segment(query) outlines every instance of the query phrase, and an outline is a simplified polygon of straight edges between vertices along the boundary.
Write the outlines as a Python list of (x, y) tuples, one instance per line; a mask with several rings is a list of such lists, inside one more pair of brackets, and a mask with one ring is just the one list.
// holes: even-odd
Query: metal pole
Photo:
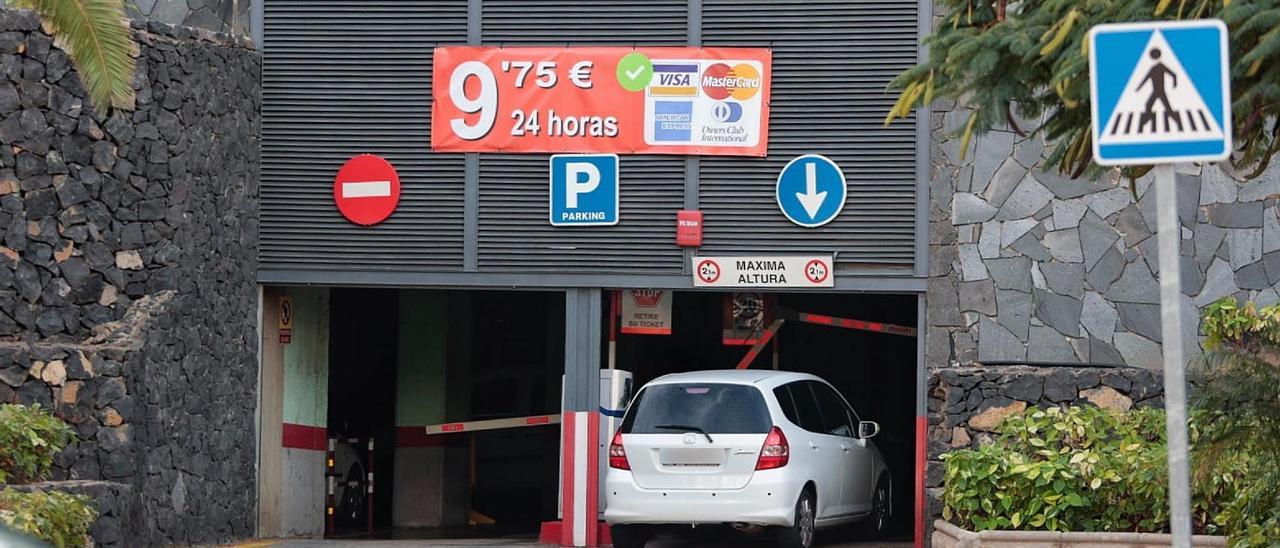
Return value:
[[(916, 348), (917, 355), (915, 397), (916, 403), (915, 448), (915, 469), (914, 516), (915, 520), (914, 535), (914, 548), (924, 548), (926, 537), (926, 513), (927, 505), (926, 482), (928, 455), (927, 428), (927, 393), (926, 350), (927, 316), (926, 295), (922, 293), (917, 295), (917, 315), (916, 322), (918, 333)], [(932, 5), (927, 2), (922, 5)], [(946, 364), (936, 364), (941, 367)]]
[(326, 481), (325, 514), (326, 516), (324, 538), (332, 538), (336, 535), (335, 496), (335, 485), (336, 481), (335, 462), (335, 455), (337, 438), (331, 437), (327, 439), (326, 464), (326, 471), (325, 475)]
[(773, 353), (772, 358), (772, 369), (776, 371), (779, 369), (780, 361), (780, 336), (776, 336), (772, 342), (772, 349)]
[(609, 318), (608, 363), (608, 369), (613, 371), (616, 367), (617, 340), (619, 327), (620, 303), (622, 290), (614, 290), (609, 292), (610, 299)]
[(1169, 492), (1171, 515), (1171, 530), (1174, 548), (1190, 548), (1191, 532), (1185, 366), (1183, 355), (1180, 307), (1181, 303), (1179, 246), (1181, 237), (1181, 228), (1178, 216), (1176, 187), (1173, 165), (1165, 164), (1154, 167), (1158, 217), (1158, 252), (1159, 256), (1165, 405), (1167, 418)]
[(763, 331), (757, 341), (740, 361), (735, 368), (740, 370), (749, 368), (754, 361), (763, 349), (773, 338), (786, 320), (781, 318), (773, 321), (768, 328)]
[(368, 465), (367, 470), (366, 503), (366, 533), (371, 539), (374, 533), (374, 461), (374, 437), (367, 438), (367, 461)]

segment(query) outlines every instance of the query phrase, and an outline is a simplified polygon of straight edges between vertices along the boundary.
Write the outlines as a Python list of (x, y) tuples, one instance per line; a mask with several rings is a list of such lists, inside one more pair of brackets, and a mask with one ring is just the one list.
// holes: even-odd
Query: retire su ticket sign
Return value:
[(580, 152), (631, 154), (678, 154), (762, 156), (766, 154), (772, 52), (766, 49), (741, 48), (513, 47), (444, 47), (435, 49), (433, 73), (432, 148), (441, 152), (503, 152), (507, 153)]

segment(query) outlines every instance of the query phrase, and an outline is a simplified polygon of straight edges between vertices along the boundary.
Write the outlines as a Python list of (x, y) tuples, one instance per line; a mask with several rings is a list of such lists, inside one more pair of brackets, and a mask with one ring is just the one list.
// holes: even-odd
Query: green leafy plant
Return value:
[[(1166, 453), (1163, 411), (1139, 410), (1118, 414), (1091, 407), (1030, 409), (1001, 422), (994, 443), (945, 455), (944, 518), (973, 529), (1022, 529), (1100, 531), (1168, 531)], [(1189, 426), (1193, 469), (1193, 529), (1200, 533), (1227, 535), (1231, 547), (1280, 547), (1280, 305), (1260, 307), (1228, 298), (1211, 304), (1204, 312), (1202, 327), (1209, 352), (1190, 368), (1192, 413)]]
[(135, 60), (138, 50), (126, 21), (121, 0), (11, 0), (10, 5), (35, 11), (58, 43), (68, 54), (76, 68), (93, 104), (101, 108), (134, 108), (135, 94), (131, 84), (135, 70)]
[(1203, 327), (1209, 352), (1189, 370), (1193, 387), (1191, 403), (1212, 418), (1204, 422), (1194, 453), (1197, 479), (1212, 478), (1225, 467), (1247, 467), (1249, 480), (1240, 486), (1237, 494), (1216, 518), (1228, 533), (1234, 546), (1280, 546), (1280, 306), (1257, 307), (1253, 302), (1241, 304), (1228, 297), (1205, 309)]
[(1206, 336), (1206, 346), (1213, 350), (1227, 350), (1239, 353), (1256, 354), (1265, 350), (1269, 347), (1280, 345), (1280, 303), (1259, 308), (1254, 302), (1239, 303), (1231, 296), (1212, 303), (1202, 313), (1202, 329)]
[[(1197, 470), (1192, 479), (1195, 492), (1192, 502), (1192, 518), (1198, 529), (1207, 534), (1224, 535), (1230, 533), (1238, 541), (1241, 536), (1242, 529), (1229, 519), (1229, 509), (1240, 500), (1256, 476), (1257, 462), (1251, 455), (1244, 453), (1207, 463), (1203, 452), (1193, 453), (1193, 464), (1197, 465)], [(1193, 448), (1203, 448), (1221, 413), (1192, 409), (1189, 427), (1190, 442)], [(1256, 544), (1240, 544), (1236, 542), (1233, 546), (1259, 546)]]
[[(1164, 412), (1158, 409), (1140, 409), (1121, 414), (1090, 406), (1031, 410), (1010, 417), (997, 427), (999, 436), (990, 444), (945, 454), (944, 518), (974, 530), (1019, 530), (1167, 532), (1169, 527)], [(1194, 409), (1189, 427), (1197, 471), (1193, 485), (1193, 528), (1196, 533), (1227, 535), (1232, 547), (1275, 546), (1280, 536), (1280, 517), (1269, 510), (1268, 496), (1276, 491), (1274, 454), (1263, 455), (1256, 446), (1248, 445), (1212, 455), (1202, 449), (1212, 446), (1229, 412)]]
[(89, 545), (89, 530), (98, 515), (87, 496), (55, 491), (20, 492), (10, 489), (0, 490), (0, 522), (13, 529), (44, 541), (58, 548), (80, 547)]
[(70, 426), (38, 405), (29, 406), (10, 404), (0, 404), (0, 483), (22, 483), (47, 478), (55, 455), (76, 439), (74, 432)]
[[(1126, 531), (1153, 532), (1167, 529), (1169, 519), (1166, 502), (1167, 476), (1165, 471), (1164, 416), (1160, 410), (1144, 409), (1122, 414), (1090, 406), (1031, 410), (1008, 417), (998, 428), (999, 435), (992, 444), (943, 455), (945, 463), (944, 518), (975, 530), (1010, 529), (1072, 531)], [(1204, 513), (1215, 516), (1218, 509), (1209, 504)]]
[[(1239, 156), (1233, 161), (1238, 168), (1252, 169), (1248, 179), (1261, 174), (1280, 147), (1280, 127), (1271, 122), (1280, 114), (1280, 63), (1273, 62), (1280, 49), (1280, 0), (1138, 0), (1116, 1), (1036, 0), (1014, 2), (1006, 0), (937, 0), (942, 17), (926, 40), (930, 58), (898, 76), (890, 85), (900, 96), (885, 119), (886, 124), (942, 97), (958, 101), (972, 110), (962, 132), (962, 151), (968, 148), (971, 137), (1006, 125), (1019, 134), (1042, 134), (1053, 147), (1049, 163), (1070, 176), (1095, 175), (1102, 169), (1093, 164), (1091, 150), (1087, 31), (1096, 24), (1169, 19), (1222, 18), (1230, 28), (1233, 128)], [(1131, 179), (1143, 175), (1150, 167), (1135, 167), (1124, 170)], [(1038, 126), (1020, 128), (1015, 116)]]

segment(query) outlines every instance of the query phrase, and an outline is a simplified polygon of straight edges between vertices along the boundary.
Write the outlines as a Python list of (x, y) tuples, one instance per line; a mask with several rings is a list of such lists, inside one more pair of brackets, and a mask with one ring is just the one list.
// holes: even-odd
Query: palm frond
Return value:
[(134, 91), (131, 84), (134, 75), (137, 46), (132, 38), (121, 0), (16, 0), (12, 3), (17, 7), (32, 9), (38, 13), (60, 46), (66, 50), (77, 70), (92, 103), (100, 108), (134, 109)]
[(1188, 371), (1192, 386), (1191, 403), (1204, 414), (1205, 420), (1196, 446), (1202, 472), (1214, 469), (1221, 458), (1234, 458), (1237, 454), (1259, 452), (1270, 455), (1280, 455), (1280, 365), (1263, 357), (1261, 352), (1248, 352), (1229, 346), (1224, 349), (1210, 351), (1190, 367)]

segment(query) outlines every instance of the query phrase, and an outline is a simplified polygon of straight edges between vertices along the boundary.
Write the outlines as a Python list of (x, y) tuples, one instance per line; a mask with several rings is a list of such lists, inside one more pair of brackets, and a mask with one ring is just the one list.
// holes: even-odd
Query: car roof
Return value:
[(822, 380), (813, 374), (787, 371), (760, 370), (744, 369), (746, 370), (728, 369), (726, 370), (706, 370), (677, 373), (664, 375), (649, 382), (646, 386), (651, 385), (686, 383), (716, 383), (754, 385), (770, 388), (800, 380)]

